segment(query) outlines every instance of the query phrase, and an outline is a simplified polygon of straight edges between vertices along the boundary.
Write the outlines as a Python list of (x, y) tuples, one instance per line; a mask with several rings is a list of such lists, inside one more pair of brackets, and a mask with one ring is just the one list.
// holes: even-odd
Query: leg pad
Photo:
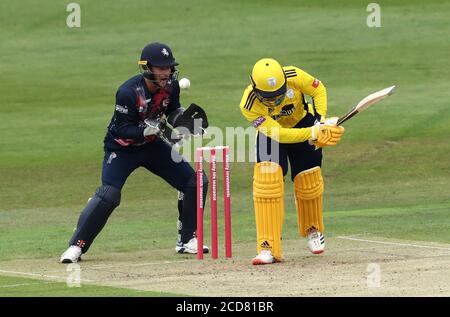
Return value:
[(284, 214), (284, 191), (283, 174), (281, 166), (275, 163), (269, 162), (260, 162), (255, 165), (253, 183), (253, 195), (257, 232), (257, 250), (259, 254), (263, 250), (267, 250), (271, 251), (276, 260), (281, 260), (282, 255), (281, 242), (281, 237)]
[(323, 215), (323, 199), (324, 185), (320, 167), (315, 167), (301, 172), (294, 177), (294, 189), (296, 201), (298, 226), (299, 234), (306, 237), (310, 229), (316, 229), (323, 233), (324, 232)]

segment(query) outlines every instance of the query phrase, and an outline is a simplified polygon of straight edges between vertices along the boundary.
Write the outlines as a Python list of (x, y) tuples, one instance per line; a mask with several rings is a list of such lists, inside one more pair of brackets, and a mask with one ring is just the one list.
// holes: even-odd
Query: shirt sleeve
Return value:
[(114, 117), (114, 123), (113, 130), (116, 136), (120, 138), (128, 139), (132, 139), (137, 142), (141, 142), (145, 140), (144, 139), (143, 132), (145, 128), (144, 126), (139, 126), (139, 121), (138, 112), (135, 104), (137, 99), (132, 95), (132, 92), (128, 92), (123, 90), (119, 90), (116, 95), (116, 103)]
[(258, 116), (254, 115), (255, 119), (251, 121), (253, 126), (260, 132), (280, 143), (298, 143), (306, 141), (311, 139), (311, 127), (303, 128), (284, 128), (277, 122), (269, 116)]
[(298, 76), (297, 77), (296, 84), (301, 92), (307, 94), (313, 98), (314, 106), (317, 113), (323, 117), (325, 117), (327, 113), (327, 94), (326, 89), (322, 82), (318, 79), (312, 76), (306, 72), (300, 69), (295, 67)]

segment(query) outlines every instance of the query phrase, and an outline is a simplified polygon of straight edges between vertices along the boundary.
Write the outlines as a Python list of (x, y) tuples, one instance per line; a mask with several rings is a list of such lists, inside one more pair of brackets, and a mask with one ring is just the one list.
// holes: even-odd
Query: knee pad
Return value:
[(281, 166), (272, 162), (260, 162), (255, 165), (253, 181), (253, 195), (257, 232), (257, 250), (259, 254), (263, 250), (269, 250), (277, 260), (281, 260), (282, 256), (281, 241), (281, 237), (284, 214), (284, 189), (283, 174)]
[(107, 203), (112, 205), (114, 208), (120, 205), (121, 197), (121, 190), (118, 189), (114, 187), (108, 185), (104, 185), (97, 188), (95, 194), (98, 198)]
[(298, 228), (299, 234), (303, 236), (307, 236), (309, 229), (316, 229), (323, 233), (324, 232), (323, 215), (323, 199), (324, 185), (320, 167), (315, 167), (301, 172), (294, 177), (294, 192), (296, 201)]

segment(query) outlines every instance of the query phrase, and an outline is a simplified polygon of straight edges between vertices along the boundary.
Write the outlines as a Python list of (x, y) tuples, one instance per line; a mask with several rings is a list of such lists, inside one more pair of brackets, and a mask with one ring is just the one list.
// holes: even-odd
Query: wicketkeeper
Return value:
[[(97, 189), (80, 215), (76, 229), (69, 243), (69, 247), (62, 255), (60, 261), (64, 263), (77, 262), (83, 253), (87, 252), (95, 238), (103, 228), (114, 209), (121, 203), (121, 190), (129, 175), (140, 166), (162, 178), (183, 194), (180, 217), (183, 225), (176, 246), (177, 253), (197, 253), (197, 240), (195, 236), (196, 224), (196, 174), (190, 164), (183, 159), (177, 151), (172, 150), (172, 143), (180, 140), (183, 136), (172, 133), (168, 125), (190, 134), (201, 134), (208, 125), (206, 114), (201, 107), (193, 104), (185, 110), (180, 105), (180, 89), (177, 78), (176, 62), (171, 50), (167, 45), (159, 43), (151, 43), (144, 48), (138, 63), (141, 74), (134, 76), (121, 85), (116, 94), (115, 110), (104, 139), (104, 156), (102, 172), (102, 185)], [(204, 252), (208, 252), (208, 248), (204, 246)], [(204, 185), (205, 195), (208, 187)], [(205, 176), (204, 183), (209, 182)]]
[[(291, 178), (294, 184), (299, 234), (307, 238), (307, 245), (312, 253), (317, 254), (324, 252), (325, 244), (323, 235), (324, 229), (322, 209), (324, 186), (321, 171), (322, 147), (336, 145), (344, 132), (344, 127), (336, 126), (337, 118), (326, 119), (327, 109), (327, 100), (326, 89), (322, 82), (295, 66), (282, 67), (275, 59), (265, 58), (258, 61), (254, 66), (250, 77), (251, 83), (245, 90), (240, 104), (240, 108), (244, 116), (258, 130), (256, 144), (257, 162), (254, 168), (253, 187), (253, 195), (257, 232), (257, 256), (251, 261), (254, 265), (278, 262), (282, 260), (282, 249), (281, 242), (284, 211), (283, 203), (284, 195), (284, 177), (287, 173), (289, 159), (291, 170)], [(312, 104), (306, 101), (305, 94), (312, 97)]]

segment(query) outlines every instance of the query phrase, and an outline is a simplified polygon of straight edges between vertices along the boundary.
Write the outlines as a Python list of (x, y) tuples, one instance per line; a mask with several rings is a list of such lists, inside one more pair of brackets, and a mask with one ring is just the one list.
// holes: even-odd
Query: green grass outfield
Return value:
[[(339, 115), (368, 94), (394, 84), (399, 85), (395, 94), (346, 124), (346, 132), (340, 146), (324, 150), (325, 204), (325, 221), (328, 235), (368, 233), (393, 238), (450, 243), (450, 85), (448, 1), (378, 1), (381, 7), (381, 28), (369, 28), (366, 24), (368, 1), (257, 1), (184, 1), (93, 1), (81, 0), (81, 28), (69, 29), (66, 25), (66, 5), (70, 2), (5, 0), (0, 2), (0, 260), (39, 258), (53, 258), (57, 261), (71, 234), (81, 210), (100, 182), (103, 137), (114, 109), (114, 95), (119, 85), (137, 72), (136, 62), (143, 46), (151, 41), (167, 42), (180, 64), (180, 77), (191, 78), (191, 89), (182, 92), (182, 103), (195, 102), (206, 108), (212, 125), (222, 128), (249, 126), (240, 113), (238, 106), (253, 64), (261, 57), (275, 57), (283, 64), (296, 65), (322, 80), (328, 89), (329, 115)], [(153, 175), (139, 169), (129, 179), (123, 190), (122, 202), (92, 247), (91, 252), (126, 252), (174, 247), (176, 236), (176, 191)], [(232, 163), (233, 236), (236, 243), (255, 241), (255, 231), (251, 194), (252, 163)], [(297, 238), (296, 218), (291, 181), (286, 182), (286, 208), (285, 239)], [(48, 295), (65, 295), (64, 291), (50, 285)], [(25, 287), (22, 295), (42, 295), (32, 287)], [(106, 295), (127, 295), (116, 291), (104, 291)]]

